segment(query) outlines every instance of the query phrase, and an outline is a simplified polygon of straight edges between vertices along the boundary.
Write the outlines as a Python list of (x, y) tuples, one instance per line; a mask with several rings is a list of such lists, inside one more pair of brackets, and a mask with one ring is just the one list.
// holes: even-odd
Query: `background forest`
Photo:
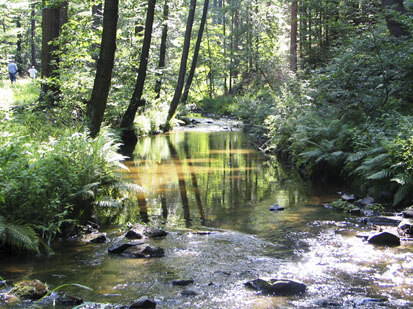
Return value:
[[(314, 181), (344, 181), (362, 194), (369, 194), (394, 206), (409, 206), (413, 197), (413, 57), (412, 30), (413, 0), (304, 0), (300, 1), (264, 0), (222, 0), (204, 1), (186, 0), (64, 1), (60, 0), (26, 1), (0, 1), (1, 136), (0, 165), (0, 241), (10, 248), (38, 251), (42, 243), (46, 249), (56, 235), (69, 233), (90, 219), (101, 221), (113, 211), (134, 200), (127, 193), (139, 189), (123, 178), (119, 171), (125, 158), (117, 153), (120, 145), (141, 136), (167, 130), (200, 112), (239, 117), (261, 149), (272, 155), (278, 155), (300, 170), (303, 176)], [(6, 65), (12, 58), (18, 65), (20, 82), (33, 64), (42, 76), (33, 82), (10, 84)]]

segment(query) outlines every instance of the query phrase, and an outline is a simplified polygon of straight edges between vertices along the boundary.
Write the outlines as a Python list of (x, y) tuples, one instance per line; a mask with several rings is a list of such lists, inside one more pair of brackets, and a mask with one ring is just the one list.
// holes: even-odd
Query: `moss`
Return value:
[(18, 297), (23, 300), (26, 299), (33, 300), (37, 300), (41, 298), (48, 293), (48, 289), (47, 285), (43, 283), (38, 280), (32, 280), (30, 281), (23, 281), (16, 284), (16, 286), (8, 293)]

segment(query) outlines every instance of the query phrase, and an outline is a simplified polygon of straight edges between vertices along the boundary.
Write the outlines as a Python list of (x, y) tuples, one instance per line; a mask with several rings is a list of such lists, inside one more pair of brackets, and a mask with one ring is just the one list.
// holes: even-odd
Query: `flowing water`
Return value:
[[(268, 164), (250, 143), (249, 138), (242, 132), (223, 130), (216, 132), (176, 132), (140, 140), (135, 149), (133, 161), (127, 163), (130, 170), (129, 176), (142, 186), (143, 191), (139, 196), (139, 207), (130, 207), (114, 218), (115, 224), (106, 229), (111, 243), (103, 244), (84, 244), (73, 242), (56, 244), (56, 256), (3, 260), (0, 266), (0, 275), (10, 280), (39, 279), (53, 288), (65, 283), (78, 283), (94, 289), (90, 292), (76, 287), (64, 289), (88, 301), (125, 305), (144, 295), (154, 298), (160, 308), (313, 308), (321, 307), (354, 308), (407, 308), (413, 306), (413, 245), (405, 243), (396, 248), (376, 247), (365, 243), (354, 234), (365, 229), (359, 219), (319, 206), (323, 202), (337, 198), (334, 188), (325, 187), (312, 190), (295, 175), (294, 171), (277, 163)], [(150, 224), (163, 226), (170, 234), (164, 239), (146, 241), (165, 250), (165, 258), (133, 259), (108, 255), (107, 247), (124, 239), (125, 223), (142, 220)], [(282, 297), (261, 295), (244, 287), (243, 282), (257, 278), (285, 278), (298, 280), (307, 284), (307, 292), (302, 296)], [(173, 286), (170, 281), (177, 279), (193, 279), (194, 283), (186, 287)], [(285, 206), (285, 211), (271, 213), (267, 208), (275, 203)], [(195, 292), (196, 296), (184, 296), (180, 293), (187, 288)]]

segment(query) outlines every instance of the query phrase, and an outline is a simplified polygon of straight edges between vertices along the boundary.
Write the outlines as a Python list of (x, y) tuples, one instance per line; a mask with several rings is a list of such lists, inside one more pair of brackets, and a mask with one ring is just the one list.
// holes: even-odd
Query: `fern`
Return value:
[(387, 179), (393, 176), (394, 172), (393, 171), (389, 169), (384, 169), (386, 170), (377, 171), (379, 172), (374, 173), (367, 177), (367, 179), (372, 180), (380, 180)]
[(39, 237), (30, 225), (22, 225), (6, 222), (6, 219), (0, 215), (0, 241), (8, 245), (13, 249), (19, 251), (27, 251), (35, 253), (39, 253)]

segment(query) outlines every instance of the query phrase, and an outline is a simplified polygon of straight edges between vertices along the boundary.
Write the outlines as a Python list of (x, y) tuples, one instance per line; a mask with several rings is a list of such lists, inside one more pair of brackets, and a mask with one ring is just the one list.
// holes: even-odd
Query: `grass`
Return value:
[(20, 106), (32, 103), (36, 101), (39, 96), (40, 90), (40, 84), (37, 82), (33, 82), (29, 79), (19, 79), (15, 84), (11, 84), (7, 81), (0, 81), (0, 110), (8, 110), (12, 107), (16, 106)]

